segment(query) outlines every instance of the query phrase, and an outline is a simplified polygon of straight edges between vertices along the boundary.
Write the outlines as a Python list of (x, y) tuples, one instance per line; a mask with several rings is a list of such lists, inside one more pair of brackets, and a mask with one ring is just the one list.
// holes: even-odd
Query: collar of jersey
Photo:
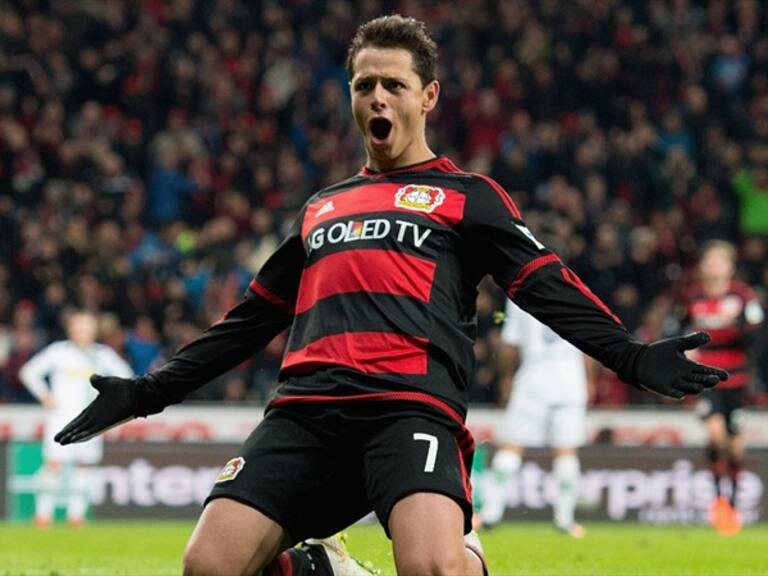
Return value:
[(367, 176), (376, 176), (387, 175), (400, 172), (413, 171), (423, 171), (435, 168), (441, 161), (445, 160), (445, 156), (439, 155), (424, 161), (386, 171), (376, 171), (364, 166), (360, 169), (360, 174)]

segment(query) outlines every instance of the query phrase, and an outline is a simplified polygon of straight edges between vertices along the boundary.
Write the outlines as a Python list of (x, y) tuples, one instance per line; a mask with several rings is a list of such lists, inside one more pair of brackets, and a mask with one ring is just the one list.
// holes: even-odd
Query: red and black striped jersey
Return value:
[(517, 304), (590, 355), (612, 368), (630, 359), (630, 336), (617, 318), (562, 262), (530, 233), (510, 196), (490, 178), (461, 171), (447, 158), (441, 157), (413, 166), (379, 174), (365, 169), (350, 179), (317, 192), (304, 205), (290, 233), (253, 280), (244, 300), (155, 374), (166, 392), (177, 398), (251, 354), (287, 326), (291, 327), (273, 406), (293, 402), (372, 398), (422, 401), (465, 418), (467, 406), (467, 389), (473, 372), (477, 284), (489, 273)]
[(727, 370), (730, 375), (728, 380), (719, 384), (717, 388), (737, 388), (749, 386), (748, 347), (749, 335), (763, 323), (763, 310), (755, 293), (749, 285), (737, 280), (733, 280), (724, 295), (717, 297), (708, 297), (700, 285), (693, 286), (686, 298), (686, 323), (689, 329), (695, 331), (703, 330), (709, 332), (712, 341), (697, 351), (697, 361)]

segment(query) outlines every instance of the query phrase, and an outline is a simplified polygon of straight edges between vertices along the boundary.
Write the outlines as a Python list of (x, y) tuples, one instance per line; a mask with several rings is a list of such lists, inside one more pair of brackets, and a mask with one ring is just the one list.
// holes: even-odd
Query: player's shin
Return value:
[(730, 503), (733, 508), (736, 508), (737, 502), (738, 486), (742, 468), (742, 463), (740, 459), (731, 458), (728, 463), (728, 470), (731, 483)]
[(553, 464), (553, 473), (557, 489), (554, 507), (554, 521), (557, 526), (567, 530), (575, 524), (574, 514), (578, 496), (579, 484), (581, 472), (579, 459), (574, 453), (555, 457)]
[(509, 496), (510, 485), (517, 476), (521, 466), (521, 457), (516, 451), (500, 448), (495, 454), (490, 468), (486, 470), (480, 480), (480, 487), (483, 505), (480, 514), (483, 524), (487, 526), (491, 526), (498, 523), (502, 520)]
[(91, 472), (89, 468), (79, 466), (73, 468), (70, 472), (69, 477), (67, 503), (67, 520), (70, 525), (77, 526), (81, 525), (84, 521), (88, 506)]
[(40, 527), (45, 527), (49, 526), (52, 520), (54, 512), (56, 495), (59, 484), (59, 472), (57, 467), (49, 466), (44, 466), (37, 475), (36, 481), (37, 485), (35, 512), (35, 522)]
[(712, 443), (707, 446), (707, 458), (710, 470), (712, 474), (716, 498), (721, 498), (721, 480), (726, 471), (726, 462), (721, 449), (716, 444)]

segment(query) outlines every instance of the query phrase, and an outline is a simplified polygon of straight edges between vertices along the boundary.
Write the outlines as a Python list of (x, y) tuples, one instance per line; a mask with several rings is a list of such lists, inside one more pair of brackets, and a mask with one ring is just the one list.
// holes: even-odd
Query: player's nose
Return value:
[(386, 91), (380, 82), (377, 82), (371, 93), (371, 106), (373, 110), (378, 111), (382, 109), (386, 108)]

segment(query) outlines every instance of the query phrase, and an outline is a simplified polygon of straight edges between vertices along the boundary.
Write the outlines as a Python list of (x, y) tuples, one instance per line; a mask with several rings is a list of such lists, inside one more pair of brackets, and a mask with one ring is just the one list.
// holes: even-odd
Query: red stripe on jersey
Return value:
[(539, 257), (532, 260), (522, 267), (513, 281), (507, 290), (508, 297), (513, 299), (515, 294), (528, 278), (532, 274), (539, 269), (551, 263), (560, 262), (559, 257), (555, 254), (547, 254), (549, 255)]
[(722, 369), (727, 370), (747, 366), (747, 356), (744, 350), (738, 349), (714, 349), (705, 348), (700, 350), (697, 360), (703, 363), (709, 364)]
[(457, 445), (458, 457), (460, 468), (460, 472), (464, 491), (464, 495), (467, 500), (471, 505), (472, 502), (472, 486), (469, 474), (468, 475), (464, 460), (464, 452), (458, 442)]
[[(339, 193), (316, 200), (307, 206), (302, 225), (302, 239), (306, 240), (309, 233), (317, 226), (329, 220), (355, 216), (362, 216), (369, 213), (382, 212), (397, 212), (420, 215), (441, 225), (454, 226), (463, 218), (466, 196), (454, 190), (424, 185), (429, 190), (440, 190), (444, 196), (436, 195), (440, 200), (430, 199), (421, 207), (410, 208), (396, 204), (396, 195), (401, 189), (419, 184), (404, 184), (375, 182), (370, 184), (361, 185)], [(393, 225), (392, 233), (397, 233), (397, 228)]]
[(284, 357), (281, 370), (288, 375), (300, 374), (330, 366), (345, 366), (367, 374), (388, 373), (395, 373), (411, 375), (427, 375), (428, 358), (427, 353), (428, 339), (414, 336), (383, 332), (355, 332), (326, 336), (314, 341), (300, 350), (289, 352)]
[(742, 346), (743, 334), (737, 325), (724, 328), (715, 328), (703, 327), (709, 334), (711, 339), (708, 346), (731, 346), (738, 349)]
[(285, 310), (292, 314), (293, 312), (291, 304), (281, 297), (266, 288), (254, 278), (249, 285), (249, 289), (269, 302), (277, 307)]
[(743, 371), (729, 371), (729, 379), (718, 384), (716, 389), (729, 389), (744, 388), (748, 386), (750, 382), (750, 375), (745, 366)]
[(441, 162), (437, 168), (444, 172), (454, 173), (462, 173), (462, 171), (453, 161), (446, 157), (443, 157)]
[(384, 250), (348, 250), (326, 256), (305, 269), (300, 284), (296, 307), (296, 314), (304, 312), (314, 306), (318, 300), (338, 294), (356, 292), (382, 293), (416, 298), (428, 303), (434, 277), (436, 263), (400, 252)]
[(591, 291), (575, 273), (568, 268), (564, 268), (560, 270), (566, 282), (567, 282), (575, 287), (586, 297), (605, 313), (615, 322), (620, 325), (622, 324), (620, 319), (614, 314), (603, 301)]
[(367, 393), (351, 396), (307, 395), (284, 396), (276, 399), (269, 403), (267, 410), (284, 405), (298, 403), (346, 402), (361, 401), (405, 401), (426, 404), (435, 408), (446, 414), (460, 426), (460, 432), (458, 436), (459, 447), (463, 451), (474, 450), (475, 443), (470, 431), (465, 427), (463, 418), (450, 405), (435, 397), (424, 393), (401, 391), (399, 392)]

